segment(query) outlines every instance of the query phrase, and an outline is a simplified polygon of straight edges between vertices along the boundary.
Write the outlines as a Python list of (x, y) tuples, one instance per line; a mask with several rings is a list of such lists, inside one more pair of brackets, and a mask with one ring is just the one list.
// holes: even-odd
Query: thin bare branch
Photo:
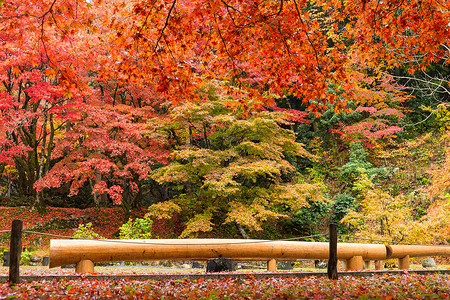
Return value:
[(178, 0), (174, 0), (171, 6), (165, 21), (164, 27), (162, 28), (161, 33), (157, 40), (154, 49), (155, 54), (158, 47), (160, 41), (163, 36), (164, 32), (167, 27), (168, 26), (170, 17), (173, 10), (176, 4), (176, 1)]

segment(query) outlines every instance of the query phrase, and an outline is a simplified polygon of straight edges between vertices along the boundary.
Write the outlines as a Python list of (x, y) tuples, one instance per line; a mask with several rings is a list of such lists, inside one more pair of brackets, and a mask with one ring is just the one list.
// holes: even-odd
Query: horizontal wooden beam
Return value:
[[(149, 239), (145, 240), (51, 240), (50, 247), (50, 268), (76, 263), (87, 260), (94, 262), (132, 261), (153, 260), (193, 260), (223, 257), (236, 259), (241, 258), (250, 258), (263, 260), (274, 259), (278, 260), (307, 259), (327, 259), (329, 255), (329, 244), (324, 242), (273, 241), (234, 239)], [(383, 260), (388, 258), (386, 245), (372, 244), (338, 243), (337, 252), (338, 259), (349, 259), (357, 255), (367, 260)]]
[(409, 255), (411, 257), (417, 257), (440, 256), (450, 256), (450, 246), (442, 245), (388, 245), (388, 250), (391, 254), (390, 258), (403, 258)]

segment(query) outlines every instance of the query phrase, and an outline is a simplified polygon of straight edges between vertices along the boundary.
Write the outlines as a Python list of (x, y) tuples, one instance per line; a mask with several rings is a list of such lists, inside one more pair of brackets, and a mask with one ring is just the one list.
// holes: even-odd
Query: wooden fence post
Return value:
[(347, 259), (347, 269), (350, 270), (354, 271), (357, 270), (363, 270), (363, 257), (361, 256), (354, 256), (349, 259)]
[(270, 272), (276, 272), (277, 268), (277, 264), (275, 259), (270, 259), (272, 260), (267, 261), (267, 271)]
[(20, 281), (19, 267), (20, 263), (22, 248), (22, 232), (23, 224), (22, 220), (15, 219), (12, 223), (11, 233), (10, 248), (10, 255), (9, 278), (9, 282), (13, 284), (18, 284)]
[(328, 262), (327, 269), (328, 279), (338, 280), (337, 265), (337, 228), (336, 224), (331, 223), (329, 226), (329, 257)]
[(94, 263), (90, 260), (82, 260), (76, 264), (76, 268), (75, 269), (76, 273), (94, 273)]
[(400, 258), (398, 259), (399, 265), (399, 269), (403, 270), (407, 270), (410, 269), (410, 256), (408, 255), (404, 256), (406, 257)]
[(382, 270), (383, 268), (383, 261), (379, 260), (375, 260), (375, 269), (378, 270)]

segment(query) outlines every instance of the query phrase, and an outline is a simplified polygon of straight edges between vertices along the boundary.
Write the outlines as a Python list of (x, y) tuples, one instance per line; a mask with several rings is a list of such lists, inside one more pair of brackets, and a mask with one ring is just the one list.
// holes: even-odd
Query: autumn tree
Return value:
[(1, 133), (1, 170), (6, 176), (9, 189), (17, 191), (19, 195), (34, 197), (33, 206), (45, 205), (42, 192), (70, 184), (69, 195), (75, 195), (83, 185), (89, 185), (96, 206), (101, 203), (100, 199), (109, 194), (112, 203), (123, 205), (126, 211), (139, 203), (140, 182), (147, 177), (152, 163), (164, 160), (164, 152), (157, 141), (152, 140), (145, 134), (147, 119), (161, 113), (154, 110), (165, 100), (155, 94), (153, 88), (143, 85), (137, 86), (112, 76), (99, 78), (102, 67), (99, 62), (109, 54), (107, 47), (98, 38), (107, 31), (100, 21), (108, 16), (109, 10), (97, 9), (93, 2), (63, 1), (41, 1), (35, 5), (13, 1), (3, 1), (0, 5), (2, 23), (0, 39), (2, 43), (0, 73), (3, 85), (0, 98), (2, 110), (0, 123)]
[[(54, 23), (63, 18), (64, 12), (49, 10), (50, 3), (41, 2), (31, 5), (17, 1), (1, 1), (0, 6), (1, 24), (0, 33), (0, 79), (2, 83), (0, 90), (0, 105), (2, 109), (0, 122), (1, 134), (0, 141), (1, 171), (8, 181), (13, 180), (13, 184), (9, 186), (9, 190), (13, 189), (21, 196), (34, 198), (31, 204), (38, 206), (42, 204), (42, 198), (33, 186), (34, 182), (42, 178), (51, 167), (52, 153), (55, 143), (55, 136), (64, 129), (69, 107), (82, 98), (82, 93), (72, 94), (67, 77), (74, 72), (61, 66), (72, 65), (75, 69), (77, 57), (69, 51), (70, 42), (63, 29), (45, 25)], [(77, 87), (81, 90), (82, 86)]]
[(448, 48), (449, 40), (449, 29), (448, 22), (450, 11), (448, 1), (400, 1), (396, 0), (382, 1), (369, 1), (361, 0), (343, 4), (338, 1), (321, 1), (324, 5), (333, 3), (335, 8), (332, 12), (335, 18), (348, 21), (344, 26), (335, 26), (335, 34), (342, 34), (353, 41), (350, 53), (351, 60), (357, 59), (369, 68), (373, 68), (391, 76), (402, 86), (403, 90), (417, 97), (407, 99), (406, 106), (412, 112), (407, 116), (411, 121), (407, 128), (412, 128), (413, 124), (419, 125), (428, 119), (430, 114), (419, 107), (424, 106), (429, 106), (435, 109), (436, 105), (444, 101), (448, 101), (448, 74), (449, 54)]
[(448, 131), (442, 135), (441, 140), (445, 147), (445, 158), (442, 164), (435, 167), (432, 171), (432, 179), (431, 184), (429, 187), (429, 196), (431, 200), (431, 203), (424, 218), (424, 224), (428, 226), (429, 231), (434, 231), (439, 237), (438, 241), (443, 242), (450, 243), (449, 235), (450, 237), (450, 209), (449, 211), (450, 203), (450, 193), (449, 195), (450, 186), (449, 169), (450, 171), (449, 135)]
[(91, 105), (79, 105), (77, 115), (73, 120), (70, 130), (65, 133), (64, 137), (55, 148), (53, 156), (59, 160), (46, 176), (35, 185), (39, 191), (45, 188), (57, 188), (66, 183), (70, 183), (70, 196), (76, 195), (85, 184), (89, 186), (93, 194), (95, 206), (111, 203), (102, 199), (102, 195), (108, 196), (113, 204), (122, 205), (125, 211), (129, 212), (131, 208), (141, 206), (142, 191), (140, 187), (143, 181), (148, 178), (151, 171), (151, 165), (156, 162), (165, 163), (168, 153), (161, 142), (151, 138), (146, 123), (149, 118), (157, 116), (149, 105), (142, 108), (119, 105), (104, 104), (95, 106)]
[(171, 120), (159, 127), (160, 133), (177, 142), (179, 146), (173, 153), (173, 159), (168, 165), (158, 169), (153, 173), (152, 178), (161, 184), (169, 184), (174, 189), (178, 191), (178, 195), (171, 200), (153, 205), (149, 208), (149, 217), (169, 217), (175, 212), (183, 211), (189, 218), (181, 236), (188, 236), (212, 230), (222, 222), (237, 224), (243, 236), (247, 236), (246, 230), (261, 230), (261, 223), (272, 218), (286, 217), (300, 208), (307, 205), (307, 198), (311, 201), (324, 201), (318, 186), (298, 183), (294, 167), (289, 163), (289, 159), (299, 156), (312, 157), (300, 144), (295, 142), (295, 137), (292, 131), (283, 127), (289, 124), (286, 113), (267, 110), (258, 111), (254, 109), (246, 118), (236, 101), (217, 91), (212, 85), (209, 90), (203, 93), (205, 97), (203, 101), (176, 106), (171, 109)]
[(350, 210), (346, 216), (340, 222), (351, 224), (356, 230), (355, 234), (360, 237), (399, 242), (414, 242), (409, 232), (412, 220), (411, 208), (408, 204), (408, 198), (402, 195), (393, 197), (380, 189), (375, 187), (374, 183), (368, 178), (364, 170), (361, 170), (359, 178), (353, 188), (356, 193), (356, 209)]

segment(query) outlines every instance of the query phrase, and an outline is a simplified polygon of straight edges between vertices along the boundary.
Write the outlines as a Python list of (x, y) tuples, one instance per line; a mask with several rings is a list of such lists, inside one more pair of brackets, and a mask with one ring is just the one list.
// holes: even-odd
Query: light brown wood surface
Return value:
[(416, 257), (439, 256), (450, 256), (450, 246), (438, 245), (389, 245), (391, 253), (391, 258), (403, 258), (408, 255), (411, 257)]
[[(152, 240), (51, 240), (50, 249), (50, 268), (71, 264), (75, 264), (83, 260), (88, 260), (95, 262), (132, 261), (153, 260), (188, 260), (205, 259), (221, 257), (232, 258), (251, 258), (263, 260), (275, 259), (279, 260), (304, 259), (327, 259), (329, 255), (329, 244), (325, 242), (268, 241), (258, 240), (228, 239), (154, 239)], [(339, 259), (349, 259), (355, 256), (359, 256), (367, 260), (383, 260), (388, 258), (386, 245), (370, 244), (338, 243), (337, 255)]]

